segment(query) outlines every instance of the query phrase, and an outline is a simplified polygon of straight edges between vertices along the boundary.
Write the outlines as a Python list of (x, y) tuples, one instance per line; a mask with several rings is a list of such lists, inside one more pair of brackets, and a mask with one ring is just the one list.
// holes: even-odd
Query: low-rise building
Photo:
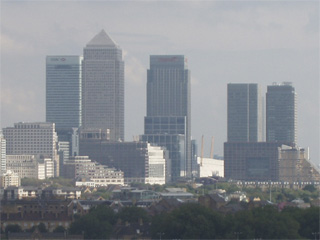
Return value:
[(44, 179), (54, 177), (54, 161), (50, 158), (45, 157), (42, 155), (7, 155), (7, 161), (6, 165), (7, 169), (12, 171), (16, 173), (21, 179), (24, 178), (36, 178), (41, 180)]
[(17, 174), (10, 170), (6, 170), (8, 171), (3, 175), (0, 178), (1, 182), (0, 180), (1, 187), (5, 188), (11, 186), (15, 186), (17, 187), (21, 185), (21, 180), (19, 176)]

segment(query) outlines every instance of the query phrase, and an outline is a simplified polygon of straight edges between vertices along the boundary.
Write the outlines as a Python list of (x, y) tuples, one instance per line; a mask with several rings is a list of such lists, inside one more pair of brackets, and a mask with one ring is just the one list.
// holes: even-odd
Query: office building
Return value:
[(53, 160), (54, 164), (54, 176), (59, 176), (59, 157), (57, 151), (57, 135), (55, 131), (55, 123), (37, 122), (33, 122), (31, 123), (15, 123), (13, 127), (3, 128), (3, 134), (6, 140), (6, 146), (7, 155), (41, 155), (45, 158), (49, 158)]
[(285, 82), (281, 84), (275, 83), (267, 87), (266, 100), (266, 136), (268, 142), (276, 142), (284, 144), (291, 145), (297, 142), (297, 118), (296, 95), (295, 90), (291, 83)]
[(0, 176), (4, 174), (6, 171), (6, 141), (3, 135), (1, 129), (0, 132)]
[(95, 129), (110, 130), (110, 140), (115, 141), (124, 140), (124, 63), (122, 59), (122, 49), (102, 30), (88, 43), (84, 49), (83, 69), (82, 90), (82, 127), (85, 129)]
[(190, 74), (187, 65), (187, 59), (182, 55), (154, 55), (150, 57), (150, 68), (147, 72), (147, 115), (144, 121), (144, 136), (142, 136), (142, 141), (147, 141), (153, 144), (166, 147), (169, 152), (169, 157), (171, 161), (172, 172), (171, 173), (173, 182), (180, 177), (191, 177), (192, 170), (191, 159), (191, 97)]
[(125, 184), (135, 183), (156, 184), (164, 184), (170, 181), (166, 173), (171, 170), (167, 168), (168, 159), (168, 155), (164, 148), (153, 146), (146, 142), (111, 142), (107, 140), (99, 138), (91, 138), (87, 135), (81, 135), (80, 142), (80, 155), (85, 156), (89, 156), (92, 160), (109, 167), (123, 171)]
[(44, 158), (38, 155), (37, 156), (33, 155), (7, 155), (7, 170), (10, 170), (17, 174), (21, 179), (25, 178), (29, 178), (44, 179), (53, 177), (54, 175), (53, 176), (54, 163), (51, 158)]
[(90, 160), (88, 156), (78, 156), (72, 157), (69, 161), (64, 164), (64, 177), (73, 179), (77, 180), (77, 186), (83, 185), (96, 187), (97, 186), (120, 185), (124, 185), (124, 176), (123, 172), (98, 163)]
[(261, 96), (260, 89), (258, 84), (228, 83), (227, 96), (228, 100), (227, 105), (227, 126), (228, 142), (259, 142), (263, 141), (263, 122), (262, 101)]
[(293, 182), (303, 182), (320, 181), (320, 173), (318, 168), (310, 161), (309, 154), (309, 149), (307, 148), (292, 147), (290, 146), (282, 145), (279, 154), (279, 180), (292, 183)]
[(225, 142), (224, 145), (224, 174), (227, 179), (239, 180), (256, 181), (269, 181), (267, 180), (275, 181), (279, 181), (279, 149), (280, 145), (276, 143), (264, 142), (245, 142), (241, 143), (229, 142)]
[(82, 78), (81, 67), (82, 57), (78, 56), (47, 56), (46, 59), (46, 122), (50, 122), (55, 123), (56, 129), (63, 128), (77, 128), (81, 126), (81, 76)]

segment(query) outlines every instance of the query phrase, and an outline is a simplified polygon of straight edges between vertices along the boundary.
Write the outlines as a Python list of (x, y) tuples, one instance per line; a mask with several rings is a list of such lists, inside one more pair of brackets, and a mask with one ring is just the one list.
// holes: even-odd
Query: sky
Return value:
[(82, 55), (84, 46), (103, 28), (122, 49), (125, 63), (125, 141), (132, 141), (134, 136), (143, 135), (143, 120), (146, 113), (146, 78), (150, 55), (161, 54), (174, 54), (185, 55), (188, 59), (188, 66), (191, 72), (192, 110), (192, 136), (197, 142), (200, 150), (202, 134), (204, 138), (204, 155), (209, 157), (212, 137), (214, 137), (214, 154), (223, 156), (223, 144), (227, 139), (227, 83), (257, 83), (261, 85), (264, 97), (266, 92), (266, 86), (276, 82), (292, 82), (297, 92), (298, 126), (298, 146), (310, 148), (311, 161), (319, 165), (319, 9), (319, 1), (27, 1), (1, 0), (0, 10), (1, 38), (1, 60), (0, 64), (1, 82), (1, 128), (12, 126), (16, 122), (45, 121), (45, 56), (50, 55)]

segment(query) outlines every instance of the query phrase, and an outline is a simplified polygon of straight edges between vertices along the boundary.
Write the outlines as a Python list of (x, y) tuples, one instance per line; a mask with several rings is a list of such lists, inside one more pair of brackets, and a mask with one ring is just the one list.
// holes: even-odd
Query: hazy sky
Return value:
[(103, 28), (123, 49), (125, 65), (125, 115), (126, 141), (131, 141), (134, 136), (143, 134), (143, 119), (146, 114), (146, 71), (149, 67), (149, 55), (158, 54), (182, 54), (187, 57), (192, 77), (192, 137), (197, 140), (200, 149), (201, 137), (204, 134), (206, 155), (210, 153), (211, 137), (214, 136), (214, 154), (223, 155), (223, 144), (226, 140), (227, 133), (226, 122), (227, 83), (233, 82), (244, 83), (260, 83), (265, 96), (266, 86), (276, 82), (292, 82), (298, 95), (298, 144), (302, 147), (310, 147), (311, 158), (315, 163), (319, 163), (319, 1), (313, 1), (180, 1), (30, 1), (1, 1), (1, 127), (13, 126), (14, 122), (45, 121), (45, 55), (82, 55), (84, 46)]

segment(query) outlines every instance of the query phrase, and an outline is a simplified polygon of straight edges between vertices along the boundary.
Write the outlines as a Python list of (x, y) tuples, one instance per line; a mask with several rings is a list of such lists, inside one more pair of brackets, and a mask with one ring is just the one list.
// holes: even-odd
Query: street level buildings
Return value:
[(55, 123), (38, 122), (24, 123), (20, 123), (15, 123), (13, 127), (3, 128), (3, 134), (6, 140), (6, 149), (7, 155), (41, 155), (45, 158), (49, 158), (53, 160), (54, 166), (54, 175), (55, 177), (59, 176), (59, 158), (56, 147), (57, 139), (57, 135), (55, 131)]
[(263, 141), (263, 123), (262, 100), (259, 85), (257, 84), (235, 83), (229, 83), (227, 87), (227, 117), (227, 126), (228, 142), (259, 142)]
[(77, 128), (81, 126), (81, 83), (82, 73), (81, 68), (82, 57), (78, 56), (47, 56), (46, 59), (46, 122), (50, 122), (55, 123), (56, 129), (65, 128)]
[(275, 83), (267, 87), (266, 100), (266, 134), (268, 142), (278, 142), (283, 144), (292, 145), (293, 143), (297, 143), (297, 116), (296, 97), (296, 93), (292, 83), (286, 82), (280, 84)]
[(152, 55), (150, 58), (150, 68), (147, 72), (147, 115), (144, 121), (144, 135), (141, 140), (167, 148), (172, 165), (172, 179), (175, 180), (180, 177), (191, 177), (192, 170), (191, 159), (191, 96), (190, 73), (187, 64), (187, 59), (182, 55)]
[(88, 43), (84, 49), (82, 88), (82, 127), (85, 129), (91, 128), (105, 130), (110, 129), (110, 140), (115, 141), (124, 140), (124, 63), (122, 59), (122, 50), (107, 34), (103, 29)]

